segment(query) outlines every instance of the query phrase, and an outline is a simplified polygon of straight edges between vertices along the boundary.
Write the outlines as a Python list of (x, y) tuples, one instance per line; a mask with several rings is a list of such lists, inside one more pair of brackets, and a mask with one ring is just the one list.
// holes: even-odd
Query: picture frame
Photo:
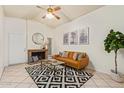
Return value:
[(77, 45), (78, 43), (78, 32), (76, 31), (72, 31), (74, 32), (70, 32), (70, 45)]
[(63, 36), (63, 45), (69, 45), (69, 33), (64, 33)]
[(79, 34), (79, 45), (88, 45), (89, 43), (89, 27), (85, 27), (85, 28), (80, 29)]

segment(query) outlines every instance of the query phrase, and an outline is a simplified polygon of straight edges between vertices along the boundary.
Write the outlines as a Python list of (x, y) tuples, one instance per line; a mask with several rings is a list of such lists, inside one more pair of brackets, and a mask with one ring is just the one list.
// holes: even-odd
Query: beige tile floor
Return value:
[[(34, 82), (30, 77), (28, 73), (26, 72), (25, 67), (30, 66), (27, 64), (20, 64), (16, 65), (10, 66), (6, 68), (5, 69), (2, 76), (0, 80), (0, 88), (37, 88), (37, 86)], [(97, 72), (90, 70), (87, 69), (86, 71), (90, 72), (94, 74), (94, 76), (84, 84), (81, 88), (124, 88), (124, 83), (118, 83), (112, 80), (111, 79), (109, 75), (103, 73)]]

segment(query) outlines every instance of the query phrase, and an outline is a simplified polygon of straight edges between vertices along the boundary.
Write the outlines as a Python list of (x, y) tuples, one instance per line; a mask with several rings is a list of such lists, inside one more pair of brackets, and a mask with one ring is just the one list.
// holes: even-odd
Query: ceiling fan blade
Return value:
[(42, 8), (41, 7), (37, 5), (36, 7), (38, 8)]
[(58, 5), (57, 7), (53, 8), (55, 12), (56, 11), (57, 11), (61, 9)]
[(56, 15), (53, 13), (52, 12), (53, 17), (54, 15), (56, 19), (57, 18), (59, 21), (60, 17)]
[(38, 5), (36, 7), (41, 9), (45, 9), (44, 10), (46, 9)]
[(46, 17), (46, 15), (45, 15), (41, 18), (45, 19)]

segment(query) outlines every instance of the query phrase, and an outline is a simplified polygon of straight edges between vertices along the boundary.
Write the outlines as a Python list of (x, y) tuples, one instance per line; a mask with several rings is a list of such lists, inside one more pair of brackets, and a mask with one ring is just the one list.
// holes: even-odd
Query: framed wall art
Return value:
[(69, 33), (64, 33), (63, 38), (63, 45), (69, 45)]
[(73, 31), (75, 32), (70, 32), (70, 45), (77, 45), (78, 43), (78, 35), (77, 31)]
[(85, 27), (85, 28), (80, 29), (79, 34), (79, 45), (85, 45), (89, 44), (89, 27)]
[(89, 27), (85, 27), (77, 30), (75, 30), (72, 32), (64, 33), (63, 36), (63, 45), (88, 45), (89, 43)]

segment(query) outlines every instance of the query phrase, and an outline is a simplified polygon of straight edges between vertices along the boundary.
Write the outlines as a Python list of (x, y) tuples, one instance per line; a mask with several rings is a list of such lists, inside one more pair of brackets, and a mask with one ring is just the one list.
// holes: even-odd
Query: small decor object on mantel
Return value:
[(43, 48), (44, 49), (48, 49), (48, 43), (49, 45), (48, 37), (45, 41), (44, 39)]
[(115, 55), (115, 70), (111, 70), (112, 76), (111, 76), (113, 80), (117, 81), (118, 82), (124, 82), (124, 80), (119, 73), (117, 67), (117, 58), (118, 50), (122, 48), (124, 48), (124, 34), (118, 31), (116, 32), (112, 29), (111, 29), (109, 34), (107, 36), (105, 40), (104, 39), (105, 52), (106, 50), (109, 54), (111, 51), (114, 51)]

